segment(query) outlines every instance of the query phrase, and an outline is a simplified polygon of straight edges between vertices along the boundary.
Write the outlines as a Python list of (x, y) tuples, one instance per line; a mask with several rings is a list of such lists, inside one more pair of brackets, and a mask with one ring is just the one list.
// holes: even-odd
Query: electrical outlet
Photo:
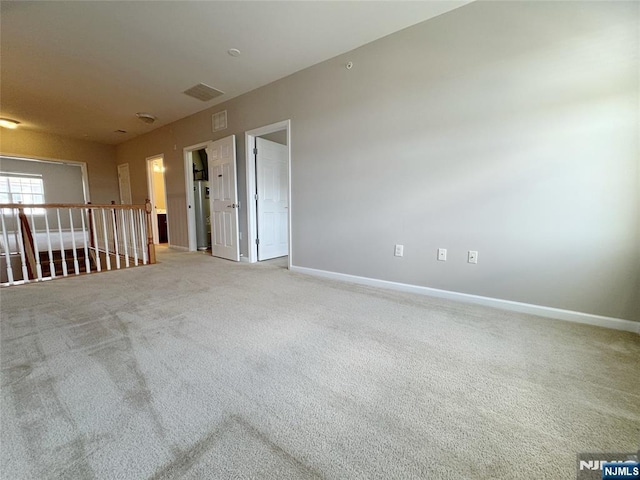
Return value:
[(402, 257), (403, 255), (403, 245), (397, 245), (396, 243), (395, 247), (395, 251), (394, 255), (398, 257)]
[(478, 252), (476, 251), (468, 251), (468, 263), (477, 264), (478, 258)]
[(440, 261), (446, 261), (447, 257), (447, 249), (441, 248), (439, 248), (438, 251), (437, 255), (437, 259)]

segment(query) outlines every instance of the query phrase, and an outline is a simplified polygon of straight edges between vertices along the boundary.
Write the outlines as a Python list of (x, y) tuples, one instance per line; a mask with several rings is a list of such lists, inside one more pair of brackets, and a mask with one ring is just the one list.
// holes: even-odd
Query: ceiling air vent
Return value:
[(201, 83), (183, 92), (185, 94), (192, 97), (204, 102), (212, 100), (214, 98), (224, 94), (224, 92), (218, 90), (205, 84)]
[(117, 130), (115, 130), (114, 133), (122, 134), (126, 134), (127, 132), (127, 131), (119, 129)]

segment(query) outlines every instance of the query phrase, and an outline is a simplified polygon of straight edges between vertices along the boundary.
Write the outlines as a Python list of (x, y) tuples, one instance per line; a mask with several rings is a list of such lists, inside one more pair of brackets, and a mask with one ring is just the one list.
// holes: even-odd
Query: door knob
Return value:
[(233, 203), (235, 204), (227, 205), (227, 208), (238, 208), (239, 206), (240, 205)]

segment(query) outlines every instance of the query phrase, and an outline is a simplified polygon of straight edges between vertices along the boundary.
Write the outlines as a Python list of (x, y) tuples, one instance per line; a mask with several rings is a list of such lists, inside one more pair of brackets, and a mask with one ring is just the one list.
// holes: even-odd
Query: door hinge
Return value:
[(258, 198), (258, 194), (255, 194), (254, 197), (255, 200), (258, 200), (259, 196)]
[(256, 240), (256, 245), (260, 245), (258, 244), (260, 243), (258, 237)]
[(258, 149), (256, 148), (253, 149), (253, 154), (256, 155), (257, 155), (258, 151)]

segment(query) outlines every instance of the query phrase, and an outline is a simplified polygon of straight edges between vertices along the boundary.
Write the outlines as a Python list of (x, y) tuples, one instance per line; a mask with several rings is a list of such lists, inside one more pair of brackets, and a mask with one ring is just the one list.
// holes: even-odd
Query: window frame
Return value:
[[(17, 173), (9, 172), (0, 172), (0, 195), (5, 196), (9, 201), (5, 203), (14, 204), (22, 203), (29, 204), (45, 204), (46, 202), (44, 183), (42, 175), (36, 174)], [(24, 208), (25, 214), (43, 216), (46, 212), (46, 208)], [(31, 197), (31, 201), (26, 202), (22, 199), (25, 195)], [(40, 191), (34, 191), (33, 185), (38, 185)], [(10, 214), (9, 209), (4, 209), (4, 214)], [(16, 196), (20, 196), (20, 200), (16, 200)]]

